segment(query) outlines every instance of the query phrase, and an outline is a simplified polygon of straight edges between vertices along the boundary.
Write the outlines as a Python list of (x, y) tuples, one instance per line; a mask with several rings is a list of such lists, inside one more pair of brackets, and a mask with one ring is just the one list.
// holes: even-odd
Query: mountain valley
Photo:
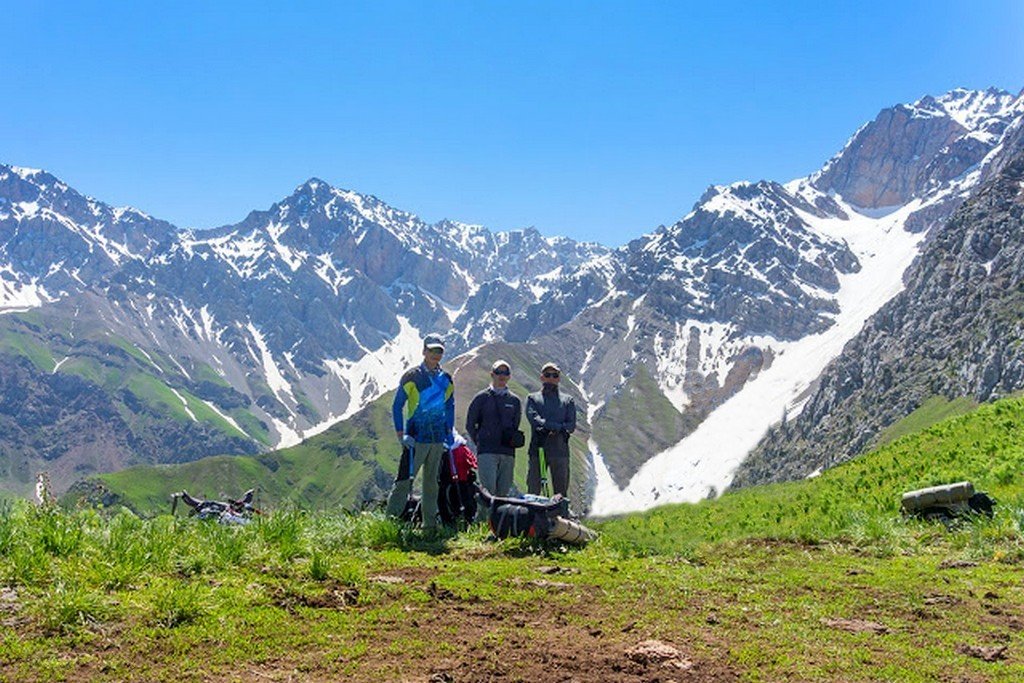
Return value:
[[(1024, 97), (992, 89), (950, 93), (884, 109), (857, 132), (819, 172), (788, 182), (743, 182), (709, 188), (686, 217), (616, 249), (544, 236), (534, 229), (500, 233), (451, 220), (430, 224), (374, 198), (311, 179), (279, 202), (234, 224), (206, 231), (182, 230), (133, 209), (117, 209), (81, 195), (47, 172), (0, 165), (0, 431), (0, 489), (24, 496), (37, 471), (48, 470), (60, 492), (82, 479), (132, 466), (185, 463), (216, 455), (269, 457), (304, 440), (346, 431), (367, 464), (331, 501), (351, 503), (377, 495), (387, 483), (389, 434), (367, 431), (404, 367), (418, 360), (421, 335), (434, 330), (446, 335), (461, 405), (486, 381), (486, 361), (497, 354), (513, 358), (515, 378), (529, 389), (541, 361), (554, 358), (571, 380), (582, 415), (572, 485), (582, 508), (605, 515), (716, 495), (729, 487), (739, 468), (740, 483), (805, 475), (829, 463), (814, 445), (776, 466), (777, 456), (746, 457), (775, 424), (797, 425), (805, 444), (847, 393), (830, 391), (833, 359), (903, 289), (905, 270), (946, 234), (946, 221), (966, 199), (991, 183), (1004, 184), (1022, 148)], [(987, 230), (969, 238), (993, 268), (971, 271), (979, 282), (1016, 262), (996, 258), (1009, 239)], [(1022, 388), (1012, 372), (1001, 372), (997, 391), (963, 390), (981, 400)], [(918, 407), (909, 399), (870, 423), (874, 434)], [(774, 430), (758, 452), (791, 452)], [(841, 435), (853, 456), (872, 442)], [(991, 344), (1011, 333), (1001, 328), (986, 338)], [(926, 294), (942, 308), (934, 286)]]

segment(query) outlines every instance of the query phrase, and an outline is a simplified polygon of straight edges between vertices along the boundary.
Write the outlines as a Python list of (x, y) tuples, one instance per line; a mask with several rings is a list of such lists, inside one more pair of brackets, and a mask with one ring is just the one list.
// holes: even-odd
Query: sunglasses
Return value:
[(558, 378), (560, 377), (560, 373), (554, 372), (546, 372), (541, 375), (545, 378)]
[(425, 350), (428, 351), (426, 352), (436, 355), (441, 355), (445, 354), (443, 349), (433, 348), (429, 348)]
[(491, 374), (502, 376), (510, 376), (510, 373), (511, 374), (509, 370), (496, 370), (491, 372), (493, 373)]

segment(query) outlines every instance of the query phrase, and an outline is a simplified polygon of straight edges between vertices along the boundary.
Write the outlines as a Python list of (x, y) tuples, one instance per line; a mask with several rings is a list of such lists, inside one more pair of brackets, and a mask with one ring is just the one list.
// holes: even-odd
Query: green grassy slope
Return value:
[(387, 473), (398, 460), (390, 419), (390, 396), (377, 400), (357, 416), (295, 446), (256, 456), (216, 456), (178, 465), (142, 466), (94, 477), (68, 492), (71, 499), (83, 496), (96, 500), (106, 497), (109, 502), (123, 505), (140, 514), (151, 515), (167, 511), (172, 492), (184, 489), (193, 495), (204, 498), (236, 497), (249, 488), (258, 487), (261, 505), (278, 506), (287, 501), (305, 509), (326, 509), (356, 506), (361, 500), (381, 497), (393, 475)]
[(48, 470), (57, 489), (64, 490), (75, 478), (139, 462), (176, 462), (214, 453), (256, 453), (269, 439), (268, 429), (245, 408), (246, 397), (233, 391), (211, 367), (195, 362), (190, 378), (166, 353), (145, 349), (92, 323), (80, 323), (40, 311), (0, 316), (0, 384), (9, 392), (0, 410), (0, 488), (20, 496), (29, 492), (33, 473)]
[[(47, 373), (60, 372), (78, 376), (120, 400), (120, 408), (125, 415), (144, 413), (158, 415), (180, 421), (192, 420), (189, 410), (198, 419), (232, 436), (248, 438), (191, 392), (188, 387), (190, 383), (166, 354), (158, 351), (144, 352), (130, 341), (98, 328), (73, 330), (56, 328), (52, 317), (44, 318), (37, 312), (6, 316), (0, 329), (0, 352), (28, 358), (38, 370)], [(199, 365), (193, 370), (205, 381), (228, 389), (227, 384), (209, 366)], [(262, 440), (267, 436), (265, 430), (253, 436)], [(130, 396), (131, 409), (125, 404), (124, 396)], [(179, 396), (170, 389), (174, 386)]]
[(921, 406), (905, 417), (887, 428), (880, 433), (877, 439), (876, 447), (885, 445), (903, 436), (915, 433), (951, 417), (968, 413), (979, 405), (973, 399), (962, 397), (951, 401), (941, 396), (932, 396), (923, 402)]
[(1019, 510), (1024, 499), (1024, 400), (1013, 398), (986, 405), (968, 414), (949, 419), (927, 429), (905, 437), (808, 480), (742, 489), (696, 505), (666, 506), (638, 516), (608, 521), (605, 528), (622, 543), (642, 552), (690, 552), (701, 544), (752, 537), (792, 539), (846, 538), (883, 533), (886, 526), (898, 523), (900, 495), (905, 491), (968, 479), (1001, 502), (1004, 509)]
[[(669, 506), (642, 514), (594, 523), (602, 538), (583, 549), (519, 540), (490, 543), (481, 527), (429, 536), (371, 512), (356, 515), (274, 509), (245, 528), (164, 516), (146, 520), (123, 511), (109, 518), (90, 510), (36, 509), (26, 504), (0, 505), (0, 616), (10, 628), (0, 633), (0, 680), (34, 681), (225, 680), (425, 680), (752, 681), (1018, 681), (1024, 679), (1020, 629), (1024, 610), (1024, 401), (1010, 398), (938, 424), (806, 481), (746, 489), (698, 504)], [(896, 508), (903, 490), (969, 478), (1000, 501), (993, 519), (978, 518), (950, 528), (900, 517)], [(654, 638), (677, 649), (667, 664), (635, 655), (635, 648)]]

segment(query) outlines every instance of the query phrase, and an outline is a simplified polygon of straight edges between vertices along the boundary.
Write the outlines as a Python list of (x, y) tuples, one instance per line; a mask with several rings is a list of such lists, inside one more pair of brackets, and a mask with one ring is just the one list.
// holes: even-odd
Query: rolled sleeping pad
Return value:
[(590, 529), (575, 521), (566, 519), (560, 516), (556, 516), (552, 521), (551, 527), (548, 533), (548, 537), (563, 541), (569, 543), (583, 545), (597, 538), (597, 533)]
[(911, 513), (937, 506), (957, 506), (966, 505), (975, 492), (973, 485), (969, 480), (955, 483), (925, 488), (912, 491), (903, 494), (901, 504), (904, 511)]

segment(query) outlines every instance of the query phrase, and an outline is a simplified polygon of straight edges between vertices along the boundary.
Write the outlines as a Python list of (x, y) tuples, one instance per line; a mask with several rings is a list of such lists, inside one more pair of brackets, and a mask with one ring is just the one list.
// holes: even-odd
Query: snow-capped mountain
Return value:
[[(432, 225), (369, 196), (334, 188), (314, 178), (268, 210), (253, 212), (242, 223), (204, 232), (182, 231), (130, 209), (116, 209), (82, 196), (49, 174), (0, 165), (0, 311), (16, 312), (34, 309), (43, 326), (16, 316), (0, 320), (8, 340), (0, 349), (25, 353), (41, 375), (71, 373), (96, 381), (104, 363), (114, 362), (121, 376), (101, 379), (119, 414), (161, 413), (171, 402), (184, 420), (229, 434), (230, 440), (212, 439), (204, 427), (188, 437), (174, 424), (173, 446), (148, 448), (147, 457), (157, 461), (225, 452), (249, 452), (269, 446), (287, 446), (352, 413), (393, 386), (404, 367), (418, 358), (421, 335), (432, 330), (447, 331), (455, 353), (479, 339), (500, 338), (512, 318), (550, 288), (560, 275), (608, 254), (607, 248), (544, 237), (534, 229), (494, 234), (482, 227), (447, 221)], [(110, 456), (111, 438), (81, 448), (80, 461), (52, 467), (58, 487), (73, 474), (101, 467), (96, 459), (124, 464), (137, 460), (129, 443), (139, 427), (131, 416), (120, 425), (122, 458)], [(25, 413), (25, 404), (8, 406), (11, 418)], [(111, 348), (121, 349), (126, 356), (109, 362)], [(13, 460), (38, 451), (26, 445)]]
[(174, 231), (174, 227), (131, 208), (114, 208), (83, 196), (50, 174), (40, 170), (0, 165), (0, 313), (33, 308), (88, 288), (90, 284), (132, 261), (145, 261)]
[[(608, 452), (599, 441), (592, 449), (609, 454), (596, 459), (597, 488), (594, 512), (606, 513), (647, 508), (657, 503), (698, 500), (726, 489), (739, 465), (771, 425), (800, 413), (816, 378), (876, 310), (903, 289), (903, 275), (931, 231), (937, 229), (971, 192), (1013, 157), (1024, 116), (1024, 97), (992, 89), (982, 92), (960, 90), (883, 110), (875, 120), (862, 127), (821, 171), (781, 186), (772, 183), (742, 184), (712, 189), (682, 222), (630, 246), (634, 253), (657, 255), (638, 270), (665, 284), (670, 294), (654, 297), (655, 287), (628, 290), (631, 350), (626, 364), (642, 363), (677, 409), (697, 415), (684, 439), (666, 445), (653, 458), (635, 457), (623, 468), (620, 455), (629, 445)], [(732, 242), (720, 251), (726, 260), (711, 269), (689, 257), (688, 249), (706, 249), (715, 240)], [(642, 319), (647, 325), (646, 333), (635, 331)]]
[(771, 429), (741, 466), (734, 483), (744, 485), (804, 477), (859, 455), (878, 444), (888, 428), (919, 409), (918, 425), (928, 418), (928, 405), (945, 407), (952, 403), (982, 402), (1011, 395), (1024, 388), (1024, 350), (1019, 343), (1024, 330), (1024, 145), (1018, 144), (1015, 158), (982, 186), (926, 244), (917, 261), (908, 269), (905, 289), (879, 310), (822, 373), (802, 412), (792, 420)]
[[(885, 109), (817, 173), (783, 184), (767, 181), (711, 187), (683, 219), (614, 250), (525, 230), (501, 233), (453, 221), (429, 224), (378, 199), (311, 179), (265, 211), (255, 211), (237, 224), (203, 232), (177, 229), (131, 209), (114, 209), (79, 194), (45, 172), (0, 166), (0, 312), (0, 354), (17, 360), (0, 372), (0, 383), (32, 389), (0, 406), (0, 428), (19, 434), (0, 450), (0, 473), (26, 483), (42, 458), (60, 486), (88, 472), (111, 470), (136, 461), (161, 462), (286, 446), (356, 412), (394, 386), (402, 369), (417, 358), (424, 331), (446, 332), (453, 354), (498, 341), (525, 344), (558, 362), (579, 387), (592, 431), (589, 479), (595, 513), (640, 509), (662, 502), (698, 499), (727, 487), (738, 465), (770, 425), (801, 410), (817, 375), (874, 312), (903, 288), (902, 275), (926, 239), (981, 182), (1005, 164), (1021, 135), (1022, 99), (1000, 90), (957, 91)], [(74, 383), (92, 401), (77, 412), (47, 409), (71, 395)], [(98, 412), (107, 416), (102, 437), (79, 427)], [(31, 430), (16, 426), (28, 414)]]

